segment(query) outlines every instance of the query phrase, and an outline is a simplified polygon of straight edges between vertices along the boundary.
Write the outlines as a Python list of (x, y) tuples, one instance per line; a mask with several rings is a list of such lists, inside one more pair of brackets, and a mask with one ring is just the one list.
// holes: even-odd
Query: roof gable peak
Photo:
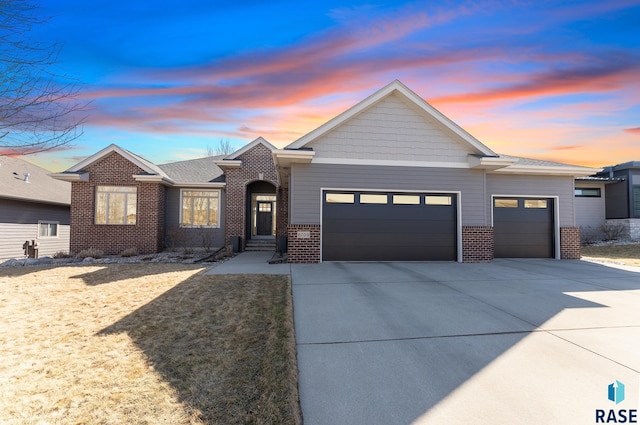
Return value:
[(396, 79), (363, 100), (297, 140), (285, 147), (285, 149), (299, 149), (304, 147), (335, 129), (352, 118), (382, 101), (393, 94), (398, 94), (405, 100), (416, 107), (421, 112), (434, 119), (444, 126), (447, 130), (453, 133), (460, 139), (484, 155), (493, 156), (497, 154), (459, 126), (411, 90), (400, 81)]
[(241, 148), (223, 158), (223, 160), (234, 160), (246, 152), (250, 150), (256, 146), (260, 144), (272, 151), (276, 150), (276, 147), (270, 143), (265, 139), (261, 135), (255, 139)]

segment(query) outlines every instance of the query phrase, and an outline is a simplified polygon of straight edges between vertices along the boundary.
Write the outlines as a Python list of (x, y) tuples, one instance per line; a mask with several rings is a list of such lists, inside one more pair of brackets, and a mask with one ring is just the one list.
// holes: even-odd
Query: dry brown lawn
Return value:
[(592, 246), (582, 246), (582, 258), (602, 262), (610, 262), (634, 266), (640, 266), (640, 244), (633, 244), (629, 245)]
[(290, 282), (286, 276), (248, 275), (224, 276), (204, 275), (200, 266), (167, 264), (138, 264), (73, 267), (0, 269), (0, 424), (300, 424), (292, 317)]

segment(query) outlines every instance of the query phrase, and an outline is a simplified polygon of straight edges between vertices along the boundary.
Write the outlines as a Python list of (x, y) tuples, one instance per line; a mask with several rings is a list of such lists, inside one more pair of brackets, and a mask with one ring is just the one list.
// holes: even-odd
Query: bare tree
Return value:
[(30, 154), (53, 149), (70, 143), (82, 134), (81, 126), (85, 118), (86, 104), (79, 102), (76, 83), (66, 75), (60, 75), (54, 71), (61, 47), (56, 43), (43, 43), (29, 37), (34, 26), (42, 24), (47, 21), (38, 15), (38, 7), (29, 0), (0, 0), (0, 154)]
[(223, 139), (221, 138), (218, 142), (217, 147), (213, 148), (209, 146), (207, 148), (207, 156), (224, 155), (228, 155), (235, 151), (235, 147), (232, 145), (228, 139)]

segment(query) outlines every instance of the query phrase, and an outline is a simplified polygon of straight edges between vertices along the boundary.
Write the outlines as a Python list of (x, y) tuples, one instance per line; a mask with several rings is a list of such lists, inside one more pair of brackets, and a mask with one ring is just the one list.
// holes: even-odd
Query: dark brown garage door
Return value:
[(324, 261), (453, 261), (457, 260), (456, 236), (457, 200), (455, 194), (347, 192), (330, 191), (323, 193), (322, 228), (322, 256)]
[(495, 258), (551, 258), (555, 257), (554, 248), (554, 206), (553, 199), (514, 198), (494, 198), (494, 234)]

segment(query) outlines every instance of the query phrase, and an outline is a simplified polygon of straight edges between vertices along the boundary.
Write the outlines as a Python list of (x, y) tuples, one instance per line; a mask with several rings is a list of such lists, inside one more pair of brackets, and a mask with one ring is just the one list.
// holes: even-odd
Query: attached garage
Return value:
[(414, 193), (358, 191), (333, 191), (323, 191), (321, 236), (322, 260), (327, 261), (457, 261), (457, 238), (458, 232), (457, 193)]
[(554, 198), (498, 197), (493, 197), (494, 242), (495, 246), (494, 257), (499, 258), (555, 258), (555, 229)]

